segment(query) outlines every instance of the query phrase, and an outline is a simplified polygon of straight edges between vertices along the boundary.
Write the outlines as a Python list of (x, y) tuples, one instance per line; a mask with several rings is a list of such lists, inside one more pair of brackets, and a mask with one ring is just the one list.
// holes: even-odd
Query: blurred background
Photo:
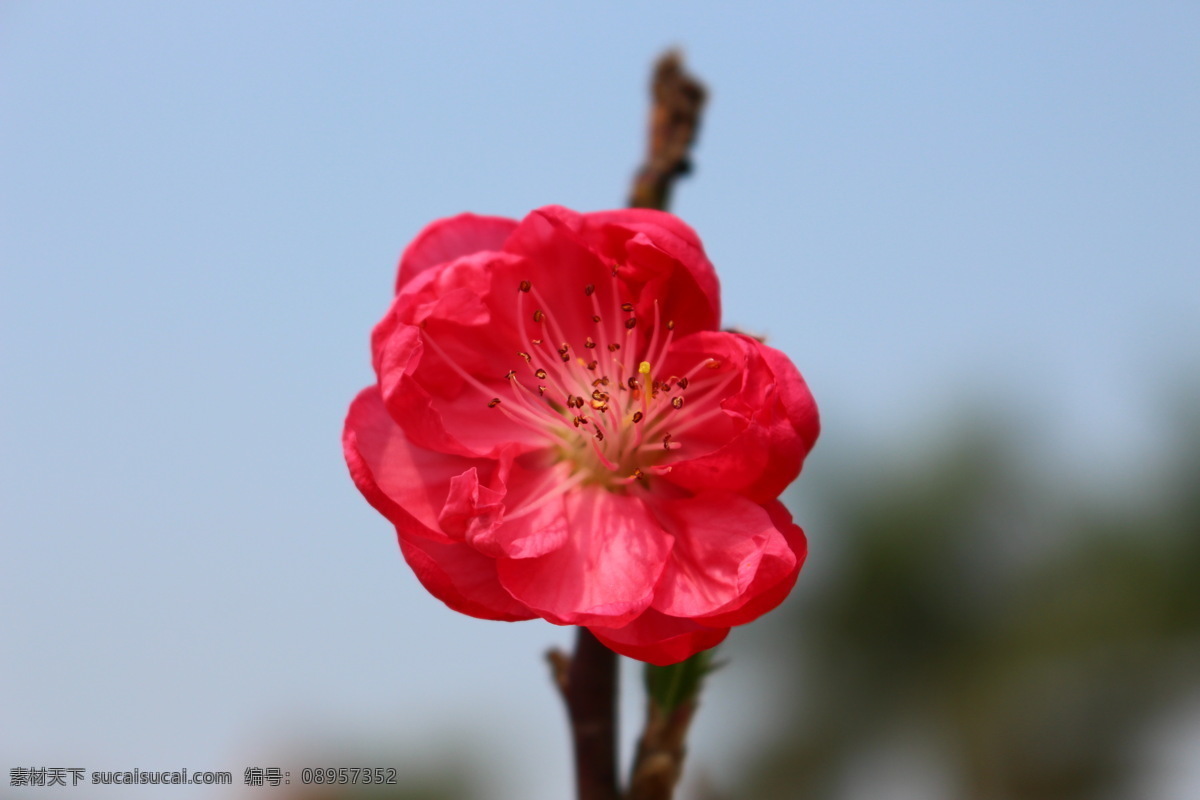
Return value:
[[(691, 798), (1183, 800), (1200, 796), (1200, 153), (1200, 8), (1193, 3), (994, 3), (686, 4), (190, 2), (0, 3), (0, 769), (0, 797), (565, 798), (570, 788), (566, 724), (541, 656), (572, 634), (539, 621), (509, 625), (460, 617), (424, 593), (402, 561), (391, 530), (349, 483), (339, 448), (342, 417), (356, 390), (370, 382), (367, 333), (386, 308), (398, 252), (431, 219), (465, 210), (516, 217), (549, 202), (591, 211), (621, 205), (643, 148), (650, 64), (665, 47), (679, 44), (712, 93), (691, 177), (677, 188), (673, 209), (698, 230), (723, 279), (726, 324), (768, 335), (806, 374), (823, 413), (823, 436), (787, 502), (810, 536), (811, 555), (796, 592), (778, 612), (730, 636), (694, 727), (684, 795)], [(15, 789), (6, 785), (13, 767), (232, 771), (236, 787)], [(401, 784), (387, 796), (241, 787), (246, 767), (394, 766)], [(627, 753), (640, 721), (639, 671), (626, 663), (623, 738)]]

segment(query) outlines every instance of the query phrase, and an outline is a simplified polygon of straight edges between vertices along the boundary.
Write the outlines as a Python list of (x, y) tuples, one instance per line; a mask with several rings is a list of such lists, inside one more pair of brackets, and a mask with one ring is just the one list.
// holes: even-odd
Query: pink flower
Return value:
[(819, 432), (816, 406), (802, 378), (786, 356), (748, 336), (721, 331), (718, 280), (695, 233), (673, 215), (645, 209), (579, 214), (557, 206), (531, 212), (522, 222), (466, 214), (432, 223), (413, 241), (400, 260), (395, 299), (371, 338), (377, 383), (358, 394), (348, 413), (342, 442), (353, 480), (370, 503), (394, 524), (404, 556), (424, 586), (453, 610), (496, 621), (543, 618), (555, 624), (587, 626), (610, 649), (663, 666), (720, 643), (731, 626), (749, 622), (778, 605), (791, 589), (806, 554), (806, 540), (777, 497), (797, 475)]

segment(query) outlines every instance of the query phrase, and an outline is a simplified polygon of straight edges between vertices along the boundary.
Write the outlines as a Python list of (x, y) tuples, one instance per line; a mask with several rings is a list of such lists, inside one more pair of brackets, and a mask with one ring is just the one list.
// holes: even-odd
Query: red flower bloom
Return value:
[(816, 406), (800, 374), (783, 354), (745, 335), (720, 331), (719, 283), (695, 233), (671, 214), (643, 209), (584, 214), (547, 206), (518, 222), (466, 214), (432, 223), (401, 257), (395, 300), (371, 337), (377, 384), (362, 391), (350, 406), (342, 442), (353, 479), (366, 498), (395, 525), (403, 554), (425, 588), (456, 611), (491, 620), (542, 618), (556, 624), (585, 626), (616, 652), (657, 664), (671, 664), (722, 641), (731, 626), (748, 622), (776, 606), (790, 592), (806, 553), (805, 537), (776, 498), (796, 476), (819, 431)]

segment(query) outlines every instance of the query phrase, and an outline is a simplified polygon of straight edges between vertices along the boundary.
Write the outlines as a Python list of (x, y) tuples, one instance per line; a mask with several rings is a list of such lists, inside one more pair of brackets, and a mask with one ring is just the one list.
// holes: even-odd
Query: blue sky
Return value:
[[(389, 529), (349, 484), (339, 450), (340, 421), (353, 394), (370, 380), (367, 333), (386, 307), (397, 253), (428, 220), (465, 210), (513, 216), (550, 202), (590, 211), (620, 205), (643, 146), (649, 65), (663, 47), (680, 44), (713, 93), (690, 179), (678, 187), (674, 209), (698, 230), (723, 279), (726, 323), (767, 333), (806, 373), (826, 423), (810, 472), (854, 446), (884, 449), (938, 427), (960, 404), (981, 401), (1049, 464), (1117, 483), (1171, 438), (1162, 421), (1164, 392), (1192, 380), (1200, 341), (1199, 7), (1188, 3), (971, 3), (691, 4), (438, 3), (8, 3), (0, 7), (0, 562), (0, 765), (235, 769), (335, 735), (395, 741), (416, 761), (466, 724), (501, 768), (505, 797), (559, 798), (568, 776), (560, 709), (542, 671), (540, 652), (570, 635), (543, 622), (510, 626), (458, 617), (424, 594), (402, 562)], [(734, 664), (713, 688), (712, 715), (734, 714), (759, 666)], [(754, 736), (724, 742), (698, 729), (697, 758), (728, 764)]]

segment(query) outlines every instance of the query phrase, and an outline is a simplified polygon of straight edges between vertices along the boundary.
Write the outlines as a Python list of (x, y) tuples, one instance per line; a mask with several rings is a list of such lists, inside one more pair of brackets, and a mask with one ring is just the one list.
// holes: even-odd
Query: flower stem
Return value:
[(698, 704), (699, 696), (705, 678), (714, 668), (712, 660), (713, 650), (701, 652), (680, 663), (665, 667), (646, 665), (647, 713), (645, 727), (639, 741), (626, 800), (670, 800), (680, 776), (686, 752), (686, 736)]
[(578, 800), (619, 800), (616, 765), (617, 726), (615, 705), (618, 679), (616, 654), (603, 645), (586, 628), (578, 627), (575, 654), (570, 659), (557, 650), (549, 655), (558, 685), (567, 707), (573, 739)]
[(662, 55), (656, 64), (651, 86), (653, 102), (651, 113), (647, 158), (635, 177), (629, 200), (630, 207), (667, 210), (674, 181), (691, 170), (690, 151), (697, 134), (707, 93), (704, 85), (684, 71), (682, 58), (678, 51), (671, 50)]

